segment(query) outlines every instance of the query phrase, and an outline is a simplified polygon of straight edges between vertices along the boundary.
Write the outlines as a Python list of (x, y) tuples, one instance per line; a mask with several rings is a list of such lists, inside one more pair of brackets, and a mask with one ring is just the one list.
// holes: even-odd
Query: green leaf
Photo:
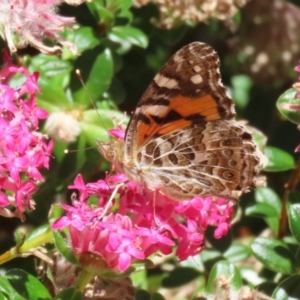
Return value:
[(120, 82), (120, 81), (115, 78), (113, 78), (110, 86), (106, 94), (105, 95), (106, 98), (110, 99), (114, 100), (113, 101), (116, 105), (120, 104), (124, 101), (125, 97), (125, 92), (123, 86)]
[(282, 205), (281, 204), (281, 200), (277, 193), (272, 189), (268, 187), (260, 187), (255, 190), (255, 198), (256, 202), (261, 203), (269, 204), (271, 206), (276, 210), (276, 215), (273, 217), (279, 217), (281, 213), (281, 209)]
[(87, 2), (86, 4), (89, 10), (99, 24), (101, 20), (102, 25), (103, 24), (104, 24), (109, 27), (112, 26), (112, 25), (114, 21), (114, 16), (113, 12), (108, 9), (103, 5), (103, 1), (94, 1), (90, 2)]
[(131, 7), (132, 3), (132, 0), (107, 0), (107, 6), (110, 10), (115, 12), (119, 10), (127, 10)]
[(53, 234), (55, 242), (55, 244), (60, 253), (71, 263), (73, 264), (77, 264), (78, 263), (77, 259), (72, 251), (68, 241), (67, 240), (62, 234), (60, 231), (54, 230), (53, 229)]
[(256, 203), (251, 205), (246, 208), (245, 213), (248, 216), (253, 216), (263, 218), (267, 223), (273, 231), (274, 233), (278, 233), (279, 224), (279, 220), (281, 212), (281, 202), (279, 196), (271, 189), (267, 187), (261, 187), (256, 189), (255, 194)]
[(294, 300), (299, 299), (300, 291), (300, 275), (294, 275), (287, 278), (282, 282), (281, 282), (275, 290), (272, 295), (272, 298), (276, 299), (285, 300)]
[(273, 292), (277, 286), (278, 285), (274, 282), (268, 281), (266, 281), (256, 286), (256, 288), (258, 291), (263, 293), (271, 297), (271, 296)]
[(279, 218), (275, 216), (279, 215), (278, 214), (275, 208), (272, 206), (268, 204), (264, 203), (254, 203), (256, 204), (247, 207), (245, 211), (245, 215), (250, 216), (258, 217), (259, 218), (263, 218), (272, 230), (273, 232), (277, 234), (278, 233), (279, 225)]
[(78, 139), (78, 149), (80, 149), (80, 150), (76, 152), (76, 170), (80, 170), (86, 161), (86, 151), (81, 151), (82, 148), (83, 150), (86, 146), (86, 140), (83, 134), (81, 134)]
[(151, 297), (151, 300), (165, 300), (165, 299), (162, 295), (158, 293), (154, 293)]
[[(5, 298), (5, 297), (0, 291), (0, 300), (6, 300), (8, 298)], [(10, 299), (11, 299), (11, 298), (10, 297)]]
[(8, 271), (6, 275), (8, 280), (13, 287), (18, 293), (20, 295), (26, 299), (35, 300), (43, 300), (52, 299), (51, 295), (49, 293), (42, 283), (33, 276), (30, 274), (25, 272), (25, 271), (18, 269), (13, 269), (9, 271)]
[(265, 148), (267, 143), (268, 137), (261, 131), (255, 127), (248, 125), (246, 127), (248, 131), (252, 134), (253, 137), (255, 142), (261, 151), (263, 151)]
[[(259, 283), (263, 282), (265, 280), (262, 276), (261, 278), (260, 275), (255, 268), (256, 267), (242, 267), (242, 265), (239, 269), (242, 277), (243, 279), (244, 280), (248, 282), (254, 286), (255, 286)], [(249, 250), (250, 252), (250, 249)]]
[(147, 291), (139, 289), (139, 290), (136, 291), (135, 296), (135, 300), (151, 300), (151, 296)]
[(53, 204), (51, 207), (51, 208), (48, 215), (48, 219), (50, 224), (51, 224), (56, 220), (58, 219), (63, 215), (64, 211), (61, 206), (60, 204)]
[(108, 140), (108, 134), (107, 130), (114, 127), (112, 120), (114, 120), (117, 122), (124, 119), (124, 114), (120, 112), (112, 110), (103, 110), (97, 109), (99, 110), (88, 110), (83, 113), (83, 119), (80, 124), (82, 132), (86, 140), (90, 145), (95, 146), (97, 141), (104, 142)]
[(133, 45), (143, 48), (146, 48), (148, 45), (148, 38), (140, 29), (129, 26), (116, 26), (111, 29), (111, 30), (108, 35), (109, 39), (114, 42), (119, 43), (124, 46), (127, 49)]
[(298, 92), (295, 88), (291, 88), (282, 94), (277, 101), (277, 107), (280, 112), (290, 121), (297, 124), (300, 124), (300, 100), (297, 96)]
[(216, 280), (220, 280), (221, 276), (226, 280), (229, 282), (229, 286), (231, 289), (238, 290), (242, 287), (242, 279), (239, 270), (232, 264), (224, 260), (219, 262), (215, 265), (214, 266), (211, 271), (208, 279), (207, 290), (208, 293), (213, 294), (215, 291), (216, 284)]
[(245, 259), (249, 257), (251, 253), (249, 247), (246, 246), (238, 243), (233, 243), (229, 249), (224, 253), (224, 257), (229, 261), (232, 263), (234, 263)]
[(280, 272), (284, 274), (291, 274), (297, 271), (296, 268), (296, 260), (293, 254), (286, 245), (282, 242), (271, 238), (267, 238), (259, 237), (252, 242), (250, 247), (253, 254), (258, 260), (264, 264), (264, 266), (276, 272)]
[(291, 232), (296, 239), (299, 244), (300, 244), (300, 204), (291, 204), (293, 205), (289, 205), (288, 209), (289, 225)]
[(8, 298), (2, 298), (5, 299), (22, 300), (26, 300), (26, 298), (20, 296), (11, 285), (8, 280), (8, 279), (2, 276), (0, 276), (0, 291), (3, 296), (8, 296)]
[(76, 45), (79, 52), (82, 52), (88, 49), (90, 49), (98, 45), (99, 43), (99, 38), (95, 36), (95, 31), (92, 29), (94, 28), (81, 26), (76, 30), (71, 29), (73, 28), (65, 28), (64, 33), (64, 35), (65, 39), (75, 44)]
[(233, 76), (231, 79), (231, 83), (233, 88), (232, 91), (232, 96), (236, 103), (238, 107), (242, 108), (246, 107), (249, 101), (249, 91), (252, 85), (252, 82), (249, 76), (243, 75), (236, 75), (238, 76)]
[(169, 272), (167, 277), (163, 279), (162, 285), (168, 288), (177, 287), (181, 285), (183, 285), (193, 280), (199, 276), (200, 274), (196, 269), (188, 267), (178, 267), (176, 268), (170, 272)]
[(32, 58), (27, 60), (27, 63), (30, 64), (30, 71), (34, 71), (39, 70), (40, 75), (38, 82), (39, 86), (41, 89), (41, 93), (37, 94), (38, 104), (49, 112), (58, 111), (65, 107), (70, 105), (70, 100), (66, 95), (65, 90), (69, 84), (70, 78), (70, 72), (72, 69), (71, 63), (67, 61), (54, 56), (49, 56), (40, 54)]
[(57, 300), (82, 300), (83, 298), (83, 297), (82, 293), (74, 288), (67, 288), (59, 293), (54, 299)]
[(278, 214), (275, 208), (265, 203), (260, 203), (247, 207), (245, 214), (248, 216), (255, 216), (264, 217), (275, 218)]
[(265, 169), (266, 171), (273, 172), (284, 171), (288, 170), (293, 169), (295, 168), (295, 164), (293, 156), (286, 152), (278, 148), (268, 146), (268, 147), (265, 148), (265, 155), (267, 156), (268, 160), (268, 164)]
[(102, 98), (103, 93), (107, 90), (110, 84), (113, 74), (113, 63), (111, 53), (109, 48), (104, 48), (100, 46), (94, 48), (90, 50), (85, 51), (78, 59), (75, 64), (75, 68), (80, 70), (83, 81), (85, 84), (86, 89), (84, 89), (75, 74), (72, 74), (71, 82), (71, 86), (73, 91), (73, 98), (77, 104), (81, 104), (85, 106), (90, 106), (91, 99), (95, 102)]

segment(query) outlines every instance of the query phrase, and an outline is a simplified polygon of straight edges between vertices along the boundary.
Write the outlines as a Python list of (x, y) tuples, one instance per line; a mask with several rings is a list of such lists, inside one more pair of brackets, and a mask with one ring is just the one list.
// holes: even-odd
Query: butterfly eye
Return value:
[(116, 150), (115, 150), (111, 148), (107, 151), (106, 156), (106, 158), (110, 161), (112, 162), (113, 161), (116, 159), (117, 154)]

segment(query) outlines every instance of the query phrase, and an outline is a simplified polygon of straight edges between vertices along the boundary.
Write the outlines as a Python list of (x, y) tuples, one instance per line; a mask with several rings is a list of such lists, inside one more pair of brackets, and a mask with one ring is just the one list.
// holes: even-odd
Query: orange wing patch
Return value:
[(161, 126), (157, 132), (160, 135), (169, 134), (177, 130), (179, 130), (185, 128), (190, 127), (192, 122), (188, 120), (182, 119), (177, 121), (176, 121), (166, 124), (162, 126)]
[(207, 95), (197, 98), (189, 98), (180, 95), (174, 98), (173, 98), (170, 104), (170, 108), (176, 111), (185, 118), (196, 113), (198, 113), (203, 117), (205, 121), (210, 121), (217, 120), (221, 118), (220, 114), (218, 110), (218, 106), (217, 102), (211, 95)]
[[(196, 121), (208, 122), (221, 119), (220, 113), (218, 110), (218, 103), (211, 95), (207, 95), (197, 98), (191, 98), (179, 95), (170, 100), (170, 106), (161, 105), (157, 105), (153, 111), (153, 108), (146, 110), (143, 112), (138, 113), (137, 117), (139, 120), (138, 124), (137, 122), (138, 130), (137, 144), (140, 146), (144, 144), (147, 140), (156, 134), (159, 135), (168, 134), (181, 129), (189, 127)], [(194, 116), (194, 120), (189, 119), (190, 116)]]

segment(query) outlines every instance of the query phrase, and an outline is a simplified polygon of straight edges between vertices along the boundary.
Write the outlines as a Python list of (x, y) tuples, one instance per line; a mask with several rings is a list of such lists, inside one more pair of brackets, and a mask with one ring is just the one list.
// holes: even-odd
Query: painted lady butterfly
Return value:
[(219, 68), (220, 62), (217, 54), (210, 46), (199, 42), (194, 42), (182, 48), (168, 61), (154, 78), (140, 100), (127, 128), (125, 141), (112, 141), (107, 144), (100, 145), (100, 150), (106, 159), (112, 162), (117, 170), (124, 172), (130, 180), (142, 183), (151, 189), (158, 189), (164, 194), (174, 200), (187, 200), (195, 196), (218, 195), (230, 198), (255, 187), (259, 161), (255, 145), (249, 132), (235, 120), (235, 113), (234, 104), (222, 83)]

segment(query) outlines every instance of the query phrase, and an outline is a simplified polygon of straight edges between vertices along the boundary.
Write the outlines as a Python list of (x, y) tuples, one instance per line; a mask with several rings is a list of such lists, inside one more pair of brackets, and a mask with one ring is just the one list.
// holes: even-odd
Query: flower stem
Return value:
[(36, 231), (39, 234), (32, 234), (20, 245), (18, 245), (12, 248), (8, 251), (0, 255), (0, 265), (13, 259), (17, 257), (25, 257), (31, 255), (35, 255), (41, 257), (40, 252), (38, 248), (45, 244), (46, 243), (53, 243), (53, 236), (52, 231), (49, 227), (44, 230)]
[(76, 284), (75, 285), (75, 289), (76, 287), (79, 291), (83, 292), (87, 285), (92, 279), (95, 275), (96, 274), (91, 273), (84, 269), (83, 269), (79, 276), (79, 277)]

